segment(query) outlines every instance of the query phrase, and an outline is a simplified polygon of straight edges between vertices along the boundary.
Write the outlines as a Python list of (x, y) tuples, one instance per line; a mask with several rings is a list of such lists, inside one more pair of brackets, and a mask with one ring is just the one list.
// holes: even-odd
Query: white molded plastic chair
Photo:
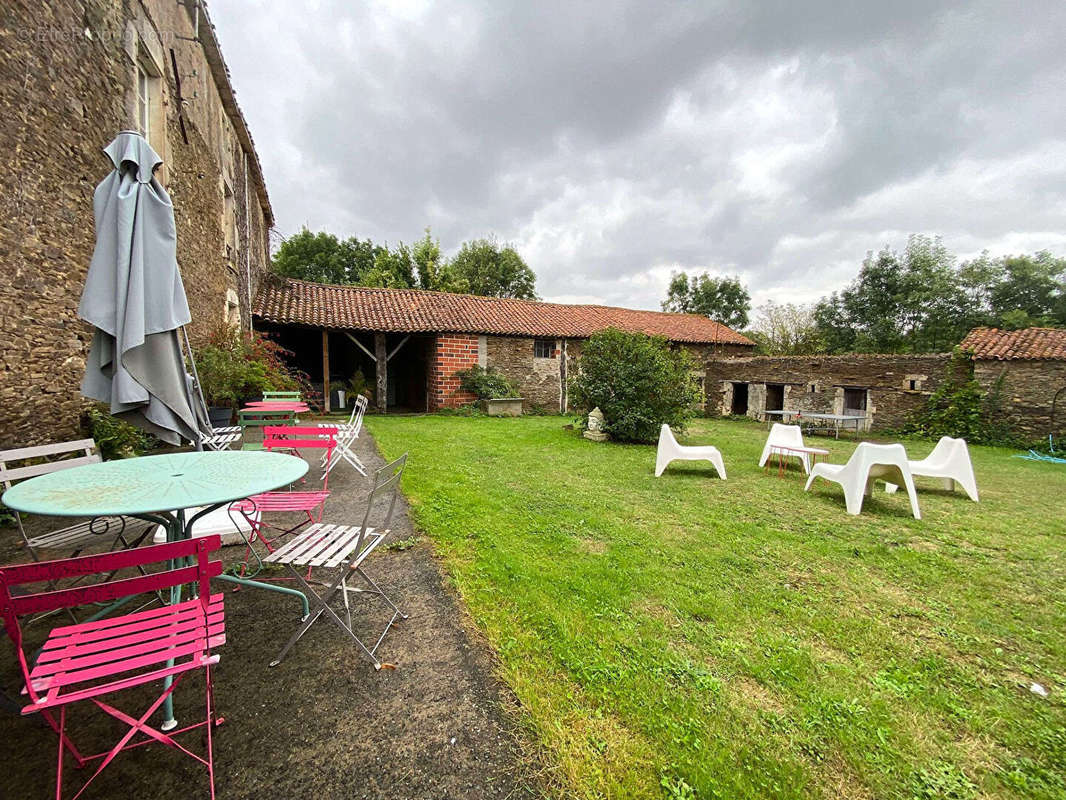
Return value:
[[(971, 500), (979, 502), (978, 490), (967, 444), (964, 439), (944, 436), (938, 442), (934, 449), (925, 459), (908, 462), (912, 475), (942, 479), (944, 487), (952, 492), (958, 482)], [(894, 484), (888, 484), (885, 489), (892, 494), (898, 487)]]
[[(771, 453), (771, 449), (776, 446), (780, 447), (801, 448), (805, 446), (800, 426), (777, 423), (773, 423), (759, 460), (759, 466), (764, 467)], [(810, 456), (806, 452), (793, 454), (801, 459), (805, 473), (810, 474)]]
[(725, 480), (727, 476), (721, 453), (715, 446), (685, 446), (678, 444), (668, 424), (663, 424), (661, 428), (656, 457), (655, 476), (659, 478), (669, 463), (675, 460), (687, 460), (691, 461), (706, 460), (713, 465), (721, 478)]
[(871, 494), (874, 480), (888, 478), (907, 489), (914, 519), (921, 519), (916, 493), (905, 450), (902, 444), (880, 445), (862, 441), (845, 465), (816, 463), (810, 473), (804, 490), (809, 491), (812, 482), (819, 477), (840, 484), (844, 491), (847, 514), (858, 515), (861, 511), (864, 497)]

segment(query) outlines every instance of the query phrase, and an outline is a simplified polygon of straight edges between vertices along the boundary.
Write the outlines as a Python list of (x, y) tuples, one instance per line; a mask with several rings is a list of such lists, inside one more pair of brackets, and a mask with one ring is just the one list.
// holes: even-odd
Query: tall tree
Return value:
[(701, 314), (734, 329), (744, 328), (748, 324), (751, 302), (749, 293), (738, 277), (712, 277), (706, 272), (690, 276), (683, 272), (674, 272), (671, 277), (667, 297), (662, 303), (662, 310), (672, 312)]
[(758, 352), (769, 355), (801, 355), (821, 352), (824, 348), (815, 316), (813, 306), (768, 302), (758, 307), (755, 321), (751, 329), (744, 332), (757, 343)]
[(1066, 259), (1057, 258), (1047, 251), (1041, 251), (1033, 255), (1008, 256), (1000, 260), (998, 273), (989, 293), (992, 315), (998, 319), (1009, 313), (1016, 323), (1024, 320), (1035, 325), (1066, 324)]
[(502, 245), (493, 237), (463, 243), (460, 250), (448, 265), (449, 274), (444, 282), (453, 291), (462, 291), (485, 296), (525, 299), (536, 299), (535, 287), (536, 275), (511, 245)]
[(369, 239), (361, 241), (356, 237), (340, 240), (335, 235), (324, 232), (312, 232), (306, 228), (284, 240), (272, 259), (272, 271), (285, 276), (320, 283), (347, 284), (358, 284), (373, 267), (376, 258), (375, 247)]

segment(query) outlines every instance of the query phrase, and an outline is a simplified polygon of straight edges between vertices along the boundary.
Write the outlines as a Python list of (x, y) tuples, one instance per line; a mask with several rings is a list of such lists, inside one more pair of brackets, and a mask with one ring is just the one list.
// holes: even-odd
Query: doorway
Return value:
[(845, 387), (843, 394), (843, 414), (846, 416), (866, 416), (867, 404), (868, 390), (863, 388), (851, 388)]
[(764, 411), (779, 411), (784, 409), (784, 384), (774, 384), (766, 383), (766, 390)]
[(738, 383), (734, 382), (732, 385), (732, 393), (731, 414), (735, 416), (744, 416), (748, 414), (749, 392), (749, 385), (746, 383)]

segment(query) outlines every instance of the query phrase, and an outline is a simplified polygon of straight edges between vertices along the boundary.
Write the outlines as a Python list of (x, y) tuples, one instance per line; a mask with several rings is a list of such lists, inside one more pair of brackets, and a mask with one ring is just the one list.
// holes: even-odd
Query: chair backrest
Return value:
[[(0, 479), (5, 489), (10, 489), (13, 482), (24, 479), (101, 461), (101, 457), (96, 451), (96, 442), (91, 438), (87, 439), (0, 451)], [(32, 460), (45, 459), (72, 454), (81, 453), (75, 457), (58, 460), (47, 460), (25, 466), (11, 466), (18, 463)]]
[[(30, 670), (23, 648), (19, 617), (96, 603), (108, 603), (117, 599), (192, 583), (198, 584), (200, 602), (205, 612), (204, 625), (208, 625), (206, 613), (210, 602), (210, 579), (222, 573), (222, 560), (210, 560), (210, 554), (221, 548), (220, 535), (213, 535), (170, 543), (57, 560), (0, 567), (0, 610), (6, 632), (16, 647), (31, 701), (37, 701), (29, 676)], [(115, 579), (115, 574), (122, 569), (147, 567), (154, 564), (162, 567), (156, 571)], [(55, 588), (56, 581), (76, 577), (80, 582), (69, 588)], [(82, 579), (92, 575), (104, 576), (98, 583), (85, 583)], [(177, 566), (192, 557), (196, 559), (191, 565)]]
[[(337, 444), (337, 428), (333, 427), (305, 426), (269, 426), (263, 428), (263, 449), (268, 451), (279, 450), (284, 450), (325, 449), (327, 462), (331, 457)], [(323, 487), (328, 488), (329, 470), (323, 474)]]
[(262, 409), (258, 410), (242, 410), (238, 412), (239, 423), (242, 428), (290, 425), (295, 424), (295, 415), (293, 411), (272, 409)]
[(869, 442), (861, 442), (846, 463), (845, 469), (849, 471), (854, 468), (864, 471), (870, 464), (894, 464), (899, 466), (903, 469), (909, 469), (907, 462), (907, 456), (904, 446), (898, 443), (888, 444), (877, 444)]
[(368, 405), (368, 398), (362, 394), (358, 394), (354, 402), (354, 407), (349, 419), (348, 426), (353, 429), (356, 434), (360, 432), (364, 415)]
[[(355, 552), (361, 552), (366, 531), (371, 527), (383, 531), (388, 530), (394, 510), (401, 478), (405, 467), (408, 454), (404, 452), (402, 456), (378, 469), (375, 474), (374, 487), (368, 497), (366, 509), (360, 531)], [(383, 502), (388, 502), (384, 518), (372, 525), (371, 517), (375, 506)]]
[(661, 446), (665, 443), (676, 449), (678, 445), (676, 438), (675, 438), (669, 425), (664, 423), (661, 427), (660, 432), (660, 440), (659, 445)]
[(946, 466), (956, 458), (960, 458), (957, 454), (962, 452), (961, 459), (969, 461), (968, 447), (965, 439), (942, 436), (934, 448), (924, 460), (929, 466)]
[(804, 443), (801, 426), (779, 423), (773, 423), (767, 440), (770, 445), (778, 445), (788, 447), (803, 447)]
[(284, 401), (301, 402), (301, 393), (298, 391), (265, 391), (263, 395), (263, 401)]

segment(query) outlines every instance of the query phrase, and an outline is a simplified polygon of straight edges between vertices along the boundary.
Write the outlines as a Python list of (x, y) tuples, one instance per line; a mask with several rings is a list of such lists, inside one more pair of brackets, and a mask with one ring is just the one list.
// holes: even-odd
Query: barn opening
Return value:
[(784, 384), (775, 384), (767, 383), (764, 410), (771, 411), (779, 411), (784, 409)]
[(746, 383), (733, 382), (732, 387), (732, 394), (731, 415), (742, 416), (748, 414), (749, 392), (749, 385)]

